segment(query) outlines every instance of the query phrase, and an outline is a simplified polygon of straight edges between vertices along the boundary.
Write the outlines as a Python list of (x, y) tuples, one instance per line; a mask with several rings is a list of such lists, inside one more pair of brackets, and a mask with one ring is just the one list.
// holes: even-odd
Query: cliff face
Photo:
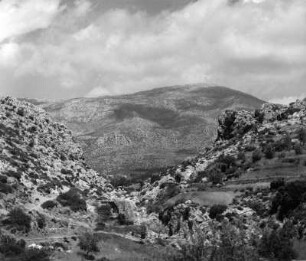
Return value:
[(226, 109), (239, 109), (252, 110), (261, 106), (264, 102), (249, 95), (223, 87), (209, 87), (201, 85), (190, 85), (155, 89), (130, 95), (114, 96), (88, 99), (84, 98), (77, 99), (40, 105), (49, 112), (53, 119), (65, 123), (73, 132), (84, 149), (86, 159), (90, 166), (102, 173), (113, 175), (138, 175), (166, 166), (177, 164), (187, 157), (196, 155), (207, 145), (215, 141), (217, 124), (216, 119), (221, 112)]
[(55, 123), (44, 110), (26, 102), (21, 102), (16, 99), (9, 97), (0, 99), (0, 190), (1, 194), (0, 205), (3, 209), (9, 211), (14, 205), (32, 203), (39, 205), (47, 198), (53, 198), (62, 191), (66, 191), (72, 187), (78, 188), (82, 191), (90, 189), (90, 193), (100, 195), (107, 190), (107, 184), (106, 179), (89, 168), (85, 163), (82, 150), (78, 144), (76, 144), (69, 130), (61, 124)]

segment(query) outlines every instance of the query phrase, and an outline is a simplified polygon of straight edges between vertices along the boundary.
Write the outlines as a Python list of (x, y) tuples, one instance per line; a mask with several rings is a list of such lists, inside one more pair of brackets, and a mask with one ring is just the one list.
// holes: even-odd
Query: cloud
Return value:
[(303, 100), (306, 96), (305, 94), (303, 94), (299, 96), (290, 96), (278, 98), (276, 98), (269, 100), (269, 102), (279, 104), (289, 105), (291, 102), (295, 102), (297, 100)]
[[(153, 16), (143, 11), (133, 12), (123, 9), (95, 10), (91, 1), (76, 1), (71, 5), (62, 6), (56, 1), (26, 0), (32, 3), (29, 11), (26, 4), (14, 8), (27, 10), (33, 17), (41, 2), (49, 6), (41, 17), (40, 27), (33, 21), (26, 27), (18, 26), (18, 22), (27, 18), (26, 11), (16, 11), (17, 15), (14, 32), (3, 34), (2, 39), (10, 39), (17, 35), (23, 35), (38, 28), (45, 28), (42, 33), (31, 36), (30, 40), (10, 40), (11, 52), (8, 47), (0, 49), (0, 55), (6, 55), (6, 63), (12, 77), (12, 86), (18, 85), (22, 78), (30, 76), (43, 79), (42, 86), (47, 81), (55, 82), (59, 85), (45, 90), (46, 96), (58, 97), (64, 93), (58, 90), (69, 90), (69, 96), (91, 96), (127, 93), (161, 86), (202, 82), (214, 82), (248, 92), (265, 99), (297, 95), (303, 90), (306, 79), (306, 33), (305, 29), (306, 19), (306, 2), (302, 0), (285, 1), (281, 0), (250, 1), (204, 0), (190, 3), (180, 10), (162, 12)], [(4, 3), (16, 2), (8, 0)]]
[(31, 32), (31, 31), (48, 27), (50, 23), (54, 17), (59, 11), (59, 0), (25, 0), (21, 1), (17, 0), (2, 0), (0, 3), (0, 43), (5, 40), (14, 37), (27, 33)]

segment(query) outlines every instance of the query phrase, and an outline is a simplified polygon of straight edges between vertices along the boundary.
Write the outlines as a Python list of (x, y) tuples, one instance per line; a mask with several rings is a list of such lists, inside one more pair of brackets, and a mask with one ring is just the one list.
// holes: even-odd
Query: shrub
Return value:
[(246, 147), (245, 145), (245, 150), (249, 152), (251, 152), (257, 149), (256, 148), (256, 147), (252, 145), (247, 145)]
[(82, 198), (81, 199), (80, 191), (74, 188), (71, 188), (68, 192), (61, 194), (57, 197), (57, 201), (62, 205), (65, 206), (69, 206), (72, 211), (82, 211), (82, 210), (86, 211), (87, 209), (86, 201)]
[(7, 177), (6, 176), (0, 175), (0, 183), (4, 183), (2, 184), (7, 183)]
[(18, 115), (23, 117), (25, 114), (25, 112), (23, 108), (19, 108), (17, 111), (17, 113)]
[(81, 249), (81, 250), (85, 251), (87, 256), (92, 252), (99, 252), (98, 244), (98, 240), (96, 236), (89, 232), (86, 232), (79, 237), (79, 241), (78, 245)]
[[(190, 238), (190, 242), (180, 245), (180, 249), (174, 256), (172, 252), (171, 255), (167, 260), (178, 261), (234, 261), (260, 261), (259, 256), (256, 248), (248, 238), (243, 230), (230, 224), (222, 224), (218, 229), (215, 225), (210, 225), (210, 233), (207, 233), (207, 231), (196, 228), (193, 234)], [(207, 245), (207, 241), (211, 241), (212, 245)]]
[(39, 248), (28, 248), (23, 254), (23, 258), (22, 256), (21, 261), (50, 261), (51, 252), (49, 249), (45, 248), (37, 249)]
[(265, 149), (264, 153), (266, 158), (269, 159), (275, 158), (274, 157), (274, 150), (273, 146), (269, 144)]
[(31, 217), (25, 213), (22, 209), (18, 208), (14, 208), (16, 209), (11, 210), (8, 215), (8, 220), (9, 224), (16, 228), (16, 229), (20, 231), (29, 232), (31, 228)]
[(296, 155), (301, 155), (303, 152), (302, 146), (298, 144), (297, 143), (294, 147), (294, 148)]
[(209, 181), (213, 183), (214, 184), (222, 184), (223, 182), (224, 174), (219, 171), (212, 171), (214, 172), (210, 172), (209, 175)]
[(303, 145), (305, 145), (306, 141), (306, 129), (304, 128), (300, 128), (298, 131), (298, 137), (302, 144)]
[(253, 151), (252, 155), (252, 159), (253, 163), (257, 162), (258, 161), (262, 158), (262, 154), (260, 150), (259, 149), (255, 149), (257, 150)]
[(41, 214), (38, 214), (38, 216), (36, 220), (38, 228), (42, 229), (46, 227), (47, 224), (45, 216)]
[(246, 159), (245, 153), (241, 151), (241, 152), (238, 153), (237, 159), (243, 161), (243, 163)]
[(264, 113), (263, 111), (262, 113), (260, 109), (256, 109), (254, 115), (258, 122), (261, 123), (263, 122), (265, 114)]
[(226, 211), (227, 207), (226, 205), (222, 205), (218, 204), (219, 205), (214, 205), (210, 208), (209, 213), (209, 217), (212, 219), (216, 219)]
[(130, 221), (129, 221), (123, 213), (119, 213), (118, 217), (118, 221), (120, 225), (131, 225), (134, 223)]
[(10, 236), (6, 235), (1, 235), (0, 238), (0, 253), (1, 253), (5, 256), (15, 256), (20, 254), (23, 253), (25, 246), (25, 242), (24, 240), (20, 240), (18, 241), (14, 238)]
[(271, 211), (270, 209), (271, 214), (277, 213), (280, 220), (282, 220), (289, 215), (291, 211), (297, 208), (305, 199), (304, 194), (305, 196), (306, 186), (306, 181), (302, 181), (301, 180), (297, 181), (294, 181), (286, 184), (285, 187), (280, 187), (277, 192), (272, 201)]
[(276, 229), (270, 231), (266, 230), (263, 235), (260, 241), (258, 248), (259, 254), (264, 257), (269, 259), (278, 260), (289, 261), (296, 258), (297, 256), (296, 252), (293, 250), (292, 233), (294, 229), (287, 221), (282, 228)]
[(46, 201), (42, 204), (41, 205), (42, 208), (45, 209), (49, 209), (49, 210), (57, 206), (57, 202), (52, 200), (47, 200), (49, 201)]
[(0, 192), (6, 194), (12, 193), (13, 191), (13, 189), (10, 185), (6, 184), (0, 183)]
[(285, 182), (283, 178), (275, 180), (270, 183), (270, 190), (276, 190), (280, 188), (281, 187), (285, 186)]

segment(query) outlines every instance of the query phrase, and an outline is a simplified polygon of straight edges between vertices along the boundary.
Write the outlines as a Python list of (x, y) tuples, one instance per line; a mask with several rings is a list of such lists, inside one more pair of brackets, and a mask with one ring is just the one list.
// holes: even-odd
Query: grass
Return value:
[(165, 204), (166, 208), (174, 205), (178, 203), (179, 202), (183, 202), (189, 200), (190, 200), (203, 206), (211, 206), (215, 204), (222, 204), (229, 205), (232, 201), (236, 195), (235, 194), (234, 192), (230, 191), (202, 191), (198, 192), (193, 192), (181, 193), (178, 195), (174, 197), (169, 199)]
[[(145, 260), (156, 261), (160, 261), (167, 260), (165, 257), (171, 250), (161, 246), (156, 246), (145, 244), (141, 244), (121, 237), (116, 235), (99, 234), (99, 245), (100, 252), (95, 255), (96, 259), (100, 258), (105, 257), (113, 261), (141, 261)], [(72, 246), (71, 253), (57, 253), (54, 259), (60, 261), (82, 261), (82, 257), (80, 254), (81, 252), (75, 241)]]

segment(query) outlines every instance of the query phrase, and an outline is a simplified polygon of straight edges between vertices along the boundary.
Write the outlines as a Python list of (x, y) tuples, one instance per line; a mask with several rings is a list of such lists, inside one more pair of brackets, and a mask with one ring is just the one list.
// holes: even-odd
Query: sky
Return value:
[(207, 83), (213, 85), (225, 86), (251, 94), (268, 101), (286, 103), (296, 99), (306, 97), (306, 0), (300, 0), (21, 0), (0, 0), (0, 94), (43, 99), (65, 99), (77, 97), (90, 97), (125, 94), (158, 87), (199, 83)]

